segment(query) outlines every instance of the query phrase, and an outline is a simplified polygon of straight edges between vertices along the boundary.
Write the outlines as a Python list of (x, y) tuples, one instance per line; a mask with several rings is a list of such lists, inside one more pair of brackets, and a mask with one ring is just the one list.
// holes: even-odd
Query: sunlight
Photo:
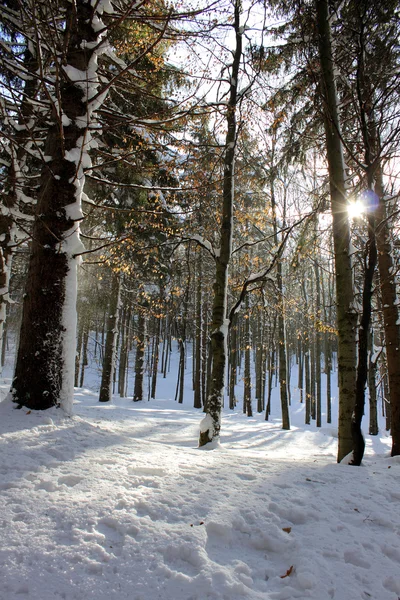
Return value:
[(356, 199), (350, 199), (349, 203), (347, 207), (348, 214), (351, 219), (356, 219), (361, 218), (366, 211), (366, 206), (362, 199), (358, 198)]

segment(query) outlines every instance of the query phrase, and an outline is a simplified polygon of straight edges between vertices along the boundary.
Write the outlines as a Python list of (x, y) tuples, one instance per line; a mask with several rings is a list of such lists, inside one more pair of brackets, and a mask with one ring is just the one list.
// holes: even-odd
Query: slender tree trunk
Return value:
[(124, 325), (121, 345), (120, 356), (119, 368), (118, 383), (118, 392), (121, 398), (126, 397), (126, 393), (127, 373), (129, 349), (130, 344), (131, 324), (132, 308), (130, 302), (128, 306), (124, 312)]
[(356, 382), (356, 334), (357, 316), (354, 309), (354, 296), (350, 244), (350, 231), (347, 213), (347, 204), (345, 182), (345, 172), (339, 122), (337, 96), (329, 19), (328, 0), (315, 0), (317, 12), (317, 27), (319, 39), (319, 51), (322, 74), (322, 90), (324, 105), (325, 128), (332, 212), (336, 281), (336, 292), (338, 343), (339, 420), (338, 441), (338, 463), (353, 450), (353, 442), (351, 432), (351, 419), (354, 405)]
[(88, 364), (88, 349), (89, 333), (88, 326), (86, 326), (84, 331), (82, 352), (81, 369), (79, 383), (79, 387), (82, 388), (84, 384), (84, 378), (85, 368)]
[(109, 402), (112, 398), (113, 385), (117, 354), (118, 321), (121, 299), (120, 292), (121, 284), (120, 275), (113, 273), (112, 278), (110, 295), (109, 312), (107, 322), (106, 338), (103, 358), (102, 371), (99, 399), (100, 402)]
[(152, 369), (151, 393), (151, 398), (154, 399), (156, 398), (156, 391), (158, 371), (159, 357), (159, 351), (161, 328), (161, 318), (157, 318), (157, 329), (155, 341), (154, 346), (154, 353)]
[(215, 275), (211, 340), (212, 362), (211, 389), (206, 404), (206, 415), (200, 424), (200, 432), (199, 445), (203, 446), (220, 438), (221, 415), (225, 385), (225, 374), (227, 355), (227, 345), (228, 325), (226, 317), (227, 309), (227, 290), (229, 265), (231, 258), (234, 194), (234, 172), (236, 137), (237, 136), (236, 107), (238, 99), (238, 88), (239, 70), (242, 53), (242, 35), (243, 31), (240, 25), (240, 1), (236, 0), (234, 7), (234, 28), (236, 40), (231, 73), (229, 96), (226, 115), (227, 129), (225, 144), (223, 191), (220, 238), (220, 252), (216, 259), (216, 271)]
[(253, 416), (252, 410), (251, 387), (251, 339), (249, 305), (249, 296), (247, 293), (245, 304), (246, 309), (245, 322), (245, 336), (244, 334), (245, 351), (244, 383), (243, 412), (249, 417)]
[(305, 383), (305, 424), (310, 424), (311, 420), (311, 409), (312, 399), (311, 395), (310, 372), (310, 357), (308, 349), (307, 349), (304, 354)]
[(232, 411), (236, 405), (235, 386), (237, 382), (237, 359), (238, 355), (237, 348), (237, 318), (236, 314), (231, 325), (230, 334), (230, 367), (229, 390), (229, 407)]
[(198, 253), (197, 268), (196, 306), (196, 324), (194, 341), (195, 345), (194, 384), (194, 408), (202, 408), (202, 366), (203, 368), (202, 357), (203, 331), (202, 282), (201, 274), (202, 272), (202, 260), (201, 249)]
[[(287, 383), (287, 362), (286, 351), (285, 328), (284, 303), (282, 269), (282, 262), (280, 258), (277, 262), (277, 273), (276, 280), (278, 296), (278, 316), (277, 320), (278, 326), (278, 341), (279, 373), (280, 395), (282, 415), (282, 429), (290, 430), (290, 422)], [(273, 216), (274, 244), (278, 248), (278, 231), (275, 194), (275, 168), (272, 164), (272, 175), (270, 179), (270, 187), (271, 205)], [(272, 156), (274, 156), (275, 141), (273, 141)]]
[(302, 338), (299, 333), (298, 340), (298, 387), (300, 395), (300, 403), (303, 403), (304, 395), (303, 385), (304, 375), (303, 371), (304, 367), (304, 355), (303, 351)]
[(321, 291), (320, 270), (316, 261), (314, 264), (314, 269), (316, 285), (316, 311), (317, 319), (315, 337), (315, 366), (316, 388), (316, 426), (321, 428), (322, 422), (322, 399), (321, 376), (321, 333), (320, 329), (321, 313)]
[(82, 350), (83, 340), (85, 325), (85, 315), (81, 314), (79, 322), (77, 343), (75, 363), (75, 375), (74, 386), (77, 387), (79, 382), (80, 363), (82, 355)]
[(376, 364), (377, 358), (374, 354), (374, 332), (371, 327), (369, 339), (369, 361), (368, 376), (369, 398), (369, 407), (370, 411), (369, 418), (369, 435), (378, 435), (379, 431), (378, 424), (377, 403), (376, 380)]
[(391, 456), (400, 456), (400, 332), (399, 310), (396, 291), (395, 272), (391, 249), (389, 228), (386, 211), (386, 202), (383, 191), (382, 172), (380, 167), (376, 175), (376, 192), (379, 198), (379, 203), (376, 218), (377, 225), (376, 232), (376, 241), (378, 253), (378, 262), (380, 289), (383, 307), (383, 316), (388, 374), (391, 411), (391, 427), (392, 443)]
[(143, 385), (144, 373), (145, 357), (146, 335), (146, 321), (143, 309), (139, 309), (136, 338), (135, 374), (133, 401), (135, 402), (143, 400)]

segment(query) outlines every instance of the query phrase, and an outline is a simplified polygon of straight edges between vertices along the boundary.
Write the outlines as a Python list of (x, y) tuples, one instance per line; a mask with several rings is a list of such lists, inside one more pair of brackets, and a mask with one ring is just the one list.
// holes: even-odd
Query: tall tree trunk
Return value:
[(86, 326), (84, 331), (83, 340), (82, 354), (81, 367), (80, 378), (79, 383), (79, 387), (82, 388), (84, 383), (84, 378), (85, 368), (88, 364), (88, 351), (89, 331), (88, 326)]
[(146, 335), (146, 320), (143, 309), (139, 309), (136, 337), (135, 375), (133, 401), (135, 402), (143, 400), (143, 385), (144, 373), (145, 357)]
[(303, 403), (304, 395), (303, 385), (304, 377), (304, 357), (302, 339), (302, 334), (298, 334), (298, 387), (300, 395), (300, 403)]
[(120, 295), (121, 281), (120, 274), (112, 273), (112, 278), (110, 294), (110, 299), (108, 312), (105, 347), (104, 351), (102, 367), (102, 374), (99, 397), (99, 402), (109, 402), (112, 398), (114, 374), (116, 365), (117, 353), (118, 321), (120, 306)]
[(310, 424), (311, 420), (312, 404), (312, 400), (310, 376), (310, 354), (308, 348), (305, 352), (304, 357), (305, 381), (305, 424)]
[(232, 411), (236, 405), (235, 388), (237, 381), (237, 362), (238, 358), (237, 343), (237, 315), (235, 315), (230, 330), (230, 366), (229, 389), (229, 407)]
[(332, 213), (336, 282), (337, 327), (338, 331), (338, 362), (339, 408), (338, 451), (337, 459), (339, 462), (352, 451), (353, 443), (351, 432), (351, 419), (354, 405), (356, 382), (356, 360), (357, 356), (356, 337), (357, 316), (354, 307), (354, 296), (350, 244), (350, 231), (348, 219), (345, 180), (345, 171), (340, 131), (337, 96), (329, 19), (328, 0), (315, 0), (317, 12), (317, 26), (319, 41), (319, 51), (322, 74), (321, 82), (324, 105), (324, 115)]
[(194, 354), (195, 358), (194, 373), (194, 408), (202, 408), (202, 369), (203, 365), (202, 358), (203, 334), (203, 324), (202, 279), (201, 275), (202, 271), (202, 259), (201, 248), (198, 252), (197, 269), (196, 305), (196, 323), (194, 340), (195, 350)]
[(131, 316), (132, 308), (130, 303), (124, 310), (123, 327), (121, 327), (121, 341), (119, 365), (118, 380), (118, 392), (121, 398), (125, 397), (126, 395), (127, 370), (130, 339), (131, 325)]
[(314, 269), (316, 285), (316, 309), (315, 313), (317, 319), (315, 336), (315, 367), (316, 389), (316, 426), (321, 428), (322, 408), (322, 399), (321, 376), (321, 298), (321, 289), (320, 270), (316, 260), (314, 263)]
[(156, 391), (158, 371), (159, 359), (159, 350), (161, 330), (161, 318), (157, 318), (157, 328), (155, 340), (154, 345), (154, 352), (152, 370), (151, 393), (151, 398), (154, 399), (156, 398)]
[(246, 311), (245, 320), (245, 331), (244, 335), (245, 353), (244, 378), (243, 412), (250, 418), (252, 415), (251, 382), (251, 339), (249, 305), (249, 296), (247, 293), (245, 304)]
[(383, 307), (383, 316), (389, 388), (391, 412), (391, 427), (392, 443), (391, 456), (400, 456), (400, 332), (399, 310), (396, 291), (395, 272), (391, 249), (389, 226), (386, 211), (386, 202), (383, 191), (382, 172), (380, 166), (376, 176), (376, 192), (379, 198), (379, 203), (376, 218), (377, 225), (376, 232), (376, 241), (378, 253), (378, 262), (380, 289)]
[(371, 329), (369, 339), (369, 361), (368, 376), (369, 398), (369, 435), (378, 435), (379, 430), (378, 425), (377, 402), (376, 379), (376, 368), (377, 358), (374, 352), (374, 332), (372, 327)]
[(80, 315), (78, 331), (76, 352), (75, 365), (75, 369), (74, 386), (78, 388), (79, 381), (80, 363), (82, 355), (82, 348), (83, 340), (85, 325), (85, 316), (83, 307)]
[[(277, 319), (278, 337), (279, 374), (280, 394), (282, 417), (282, 429), (290, 430), (290, 422), (288, 396), (288, 387), (286, 347), (285, 330), (284, 299), (283, 291), (282, 262), (280, 258), (277, 262), (277, 271), (276, 280), (278, 300), (277, 305), (278, 315)], [(279, 243), (278, 238), (278, 229), (276, 205), (275, 194), (275, 170), (274, 161), (275, 139), (274, 137), (272, 149), (272, 162), (270, 182), (270, 187), (271, 205), (273, 217), (274, 245), (277, 249)]]
[[(67, 16), (65, 35), (65, 53), (59, 68), (64, 72), (60, 76), (59, 110), (54, 110), (50, 120), (44, 153), (49, 159), (43, 167), (37, 207), (32, 235), (31, 253), (24, 299), (20, 338), (12, 390), (12, 395), (15, 402), (28, 408), (41, 410), (61, 404), (68, 413), (72, 412), (76, 334), (76, 253), (80, 251), (79, 230), (80, 207), (84, 178), (82, 163), (76, 164), (76, 154), (83, 152), (91, 118), (88, 108), (88, 101), (80, 83), (70, 80), (63, 64), (87, 74), (93, 82), (92, 88), (96, 87), (93, 54), (99, 52), (102, 30), (94, 25), (94, 18), (100, 19), (96, 9), (84, 0), (76, 0)], [(68, 121), (68, 125), (61, 124), (60, 114)], [(85, 127), (81, 127), (82, 120), (88, 123)]]
[[(16, 214), (22, 214), (21, 204), (25, 205), (21, 198), (21, 191), (24, 190), (24, 201), (30, 192), (21, 176), (27, 168), (26, 161), (26, 144), (32, 145), (32, 122), (35, 117), (33, 109), (34, 105), (33, 101), (37, 95), (40, 83), (34, 74), (38, 72), (39, 67), (36, 53), (37, 49), (33, 50), (32, 43), (26, 43), (23, 59), (23, 70), (26, 75), (23, 79), (23, 88), (20, 95), (21, 103), (18, 109), (18, 119), (13, 114), (11, 120), (5, 109), (2, 115), (2, 126), (9, 136), (10, 141), (8, 174), (2, 195), (2, 204), (0, 212), (0, 347), (3, 347), (3, 341), (4, 329), (7, 316), (7, 306), (9, 302), (10, 282), (13, 253), (12, 246), (18, 240), (15, 234)], [(32, 34), (28, 31), (28, 37)]]
[(235, 0), (234, 9), (234, 27), (236, 42), (233, 58), (230, 81), (229, 98), (226, 111), (227, 132), (225, 142), (222, 210), (221, 219), (220, 242), (220, 254), (215, 257), (216, 265), (212, 319), (211, 336), (212, 368), (210, 392), (206, 404), (206, 415), (202, 421), (200, 427), (199, 445), (203, 446), (213, 441), (217, 441), (220, 435), (221, 417), (225, 385), (225, 374), (227, 355), (227, 347), (228, 325), (226, 317), (227, 309), (227, 295), (228, 273), (231, 256), (234, 195), (234, 175), (235, 152), (237, 132), (236, 111), (238, 96), (239, 71), (242, 52), (242, 37), (243, 31), (240, 25), (240, 0)]

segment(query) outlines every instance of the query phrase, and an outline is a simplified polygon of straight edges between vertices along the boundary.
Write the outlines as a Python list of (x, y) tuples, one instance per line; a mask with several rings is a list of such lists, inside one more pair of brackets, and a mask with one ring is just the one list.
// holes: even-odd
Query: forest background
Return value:
[[(110, 403), (113, 391), (126, 396), (128, 368), (135, 369), (133, 401), (144, 400), (144, 372), (150, 373), (147, 397), (156, 398), (158, 377), (168, 369), (172, 338), (177, 340), (180, 356), (175, 399), (182, 403), (188, 343), (193, 344), (193, 406), (206, 412), (200, 426), (199, 445), (218, 444), (225, 389), (232, 411), (238, 405), (250, 417), (254, 409), (268, 417), (274, 377), (279, 383), (283, 429), (290, 429), (289, 409), (291, 386), (296, 386), (305, 405), (305, 421), (322, 425), (322, 402), (330, 423), (331, 382), (337, 366), (339, 391), (338, 461), (351, 454), (350, 461), (360, 465), (364, 450), (361, 422), (368, 385), (370, 434), (377, 435), (378, 398), (392, 436), (392, 456), (400, 454), (400, 335), (396, 284), (398, 266), (397, 231), (399, 116), (398, 5), (392, 0), (376, 4), (369, 0), (340, 2), (215, 2), (205, 6), (114, 0), (55, 2), (1, 0), (1, 104), (0, 329), (4, 356), (9, 338), (18, 335), (18, 349), (11, 395), (16, 405), (41, 410), (60, 405), (71, 414), (74, 386), (84, 386), (89, 339), (95, 339), (96, 357), (103, 361), (99, 401)], [(243, 398), (236, 395), (239, 367), (243, 376)], [(290, 363), (298, 363), (298, 381), (290, 381)], [(326, 373), (326, 398), (322, 397), (321, 370)], [(134, 365), (128, 360), (130, 348), (135, 347)]]

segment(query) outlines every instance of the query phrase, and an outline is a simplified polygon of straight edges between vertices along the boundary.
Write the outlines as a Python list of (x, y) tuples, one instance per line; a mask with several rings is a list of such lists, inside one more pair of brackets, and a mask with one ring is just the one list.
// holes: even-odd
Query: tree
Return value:
[[(54, 56), (60, 57), (54, 65), (57, 75), (54, 90), (47, 90), (52, 106), (52, 113), (43, 153), (50, 158), (42, 168), (40, 189), (32, 235), (31, 254), (25, 294), (19, 346), (12, 389), (12, 395), (15, 402), (33, 409), (45, 409), (61, 403), (67, 412), (71, 412), (75, 347), (76, 255), (82, 247), (79, 238), (80, 205), (84, 180), (83, 168), (89, 166), (90, 128), (93, 123), (93, 111), (101, 102), (97, 72), (98, 57), (106, 49), (103, 35), (95, 24), (101, 21), (101, 14), (84, 0), (78, 0), (65, 16), (65, 26), (59, 37), (62, 46), (54, 49)], [(43, 20), (36, 24), (42, 28)]]
[[(115, 28), (127, 19), (146, 21), (146, 16), (132, 0), (120, 0), (113, 3), (92, 3), (87, 0), (78, 0), (74, 3), (61, 1), (52, 8), (54, 18), (49, 19), (46, 10), (47, 2), (35, 2), (34, 25), (42, 44), (52, 43), (50, 55), (53, 77), (40, 79), (49, 111), (48, 127), (44, 150), (46, 161), (42, 166), (37, 208), (32, 232), (31, 255), (24, 301), (20, 340), (12, 391), (14, 401), (29, 408), (42, 409), (61, 404), (67, 411), (71, 411), (75, 351), (76, 291), (76, 269), (82, 247), (79, 237), (79, 222), (82, 218), (81, 205), (86, 170), (93, 165), (88, 151), (98, 143), (94, 138), (101, 133), (98, 119), (101, 114), (104, 122), (125, 124), (131, 117), (119, 113), (115, 103), (102, 113), (102, 107), (109, 92), (121, 78), (133, 75), (135, 66), (161, 41), (165, 30), (158, 27), (149, 44), (141, 46), (128, 65), (113, 54), (109, 41)], [(167, 21), (161, 7), (155, 18), (164, 25)], [(108, 60), (100, 61), (101, 54), (106, 54)]]
[(353, 442), (351, 432), (351, 421), (354, 405), (356, 382), (356, 344), (357, 316), (354, 305), (354, 294), (350, 242), (350, 231), (348, 219), (344, 161), (338, 110), (338, 102), (335, 79), (328, 5), (328, 0), (316, 0), (317, 25), (321, 71), (321, 89), (323, 102), (327, 157), (328, 162), (333, 226), (333, 232), (336, 278), (336, 295), (338, 342), (339, 411), (338, 458), (339, 462), (353, 450)]
[(211, 332), (212, 369), (210, 390), (206, 404), (206, 415), (200, 426), (199, 446), (203, 446), (213, 441), (217, 441), (220, 435), (221, 415), (225, 385), (225, 373), (227, 357), (227, 341), (228, 333), (227, 310), (227, 293), (229, 264), (231, 259), (233, 222), (235, 149), (237, 142), (237, 106), (240, 101), (239, 90), (239, 76), (242, 53), (242, 41), (243, 31), (240, 24), (241, 10), (240, 0), (235, 0), (232, 26), (235, 34), (235, 47), (232, 53), (233, 59), (229, 82), (229, 96), (226, 109), (226, 125), (227, 129), (224, 148), (224, 159), (223, 190), (221, 211), (220, 244), (219, 254), (215, 258), (216, 269), (215, 274)]

